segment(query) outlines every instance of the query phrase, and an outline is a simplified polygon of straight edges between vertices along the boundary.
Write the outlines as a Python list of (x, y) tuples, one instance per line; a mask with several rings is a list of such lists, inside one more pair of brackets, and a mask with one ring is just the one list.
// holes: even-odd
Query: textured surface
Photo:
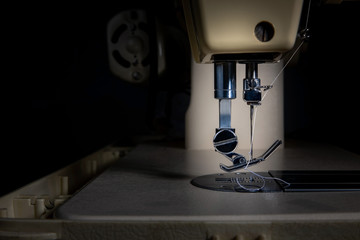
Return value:
[[(193, 151), (149, 145), (142, 145), (135, 149), (123, 160), (118, 162), (88, 185), (62, 206), (56, 213), (56, 217), (64, 219), (134, 221), (263, 221), (279, 221), (342, 220), (360, 220), (360, 192), (340, 192), (286, 193), (282, 192), (268, 193), (242, 193), (213, 191), (195, 187), (189, 183), (195, 176), (220, 172), (218, 165), (220, 161), (226, 163), (226, 159), (213, 151)], [(282, 149), (274, 153), (268, 160), (251, 169), (255, 171), (280, 170), (307, 170), (311, 169), (324, 170), (360, 170), (360, 157), (337, 149), (318, 146), (299, 146), (299, 148)]]

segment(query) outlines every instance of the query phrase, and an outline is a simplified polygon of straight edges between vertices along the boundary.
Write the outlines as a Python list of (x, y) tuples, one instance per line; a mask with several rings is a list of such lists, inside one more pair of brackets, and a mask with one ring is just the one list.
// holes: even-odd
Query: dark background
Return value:
[[(162, 136), (165, 142), (183, 142), (184, 115), (190, 99), (189, 66), (189, 49), (179, 44), (179, 38), (186, 38), (178, 1), (119, 1), (115, 4), (97, 4), (81, 6), (51, 4), (38, 6), (21, 6), (23, 10), (16, 13), (21, 18), (8, 17), (7, 27), (14, 36), (9, 38), (10, 42), (7, 46), (12, 53), (4, 67), (11, 71), (11, 87), (4, 86), (5, 105), (3, 117), (7, 122), (3, 124), (4, 138), (4, 154), (1, 161), (1, 179), (0, 196), (63, 167), (109, 144), (117, 144), (121, 146), (135, 146), (138, 142), (138, 136)], [(323, 142), (360, 154), (359, 137), (359, 56), (360, 50), (358, 37), (359, 13), (359, 2), (345, 2), (339, 5), (325, 5), (313, 0), (310, 17), (311, 39), (301, 50), (296, 63), (290, 65), (285, 71), (285, 127), (286, 139), (298, 139)], [(109, 71), (106, 41), (106, 23), (118, 12), (133, 8), (142, 8), (148, 12), (153, 45), (155, 41), (154, 22), (155, 17), (167, 29), (177, 29), (177, 35), (172, 35), (172, 31), (166, 32), (167, 59), (168, 67), (164, 75), (160, 77), (152, 70), (150, 80), (147, 84), (135, 85), (127, 83), (116, 77)], [(151, 68), (156, 68), (156, 56), (153, 49), (151, 53)]]

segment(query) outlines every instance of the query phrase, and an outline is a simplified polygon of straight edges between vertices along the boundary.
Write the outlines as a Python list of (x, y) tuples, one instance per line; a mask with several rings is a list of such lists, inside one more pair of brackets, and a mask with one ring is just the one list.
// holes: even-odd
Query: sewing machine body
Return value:
[[(196, 62), (207, 63), (213, 62), (216, 55), (231, 55), (222, 57), (226, 60), (260, 60), (275, 61), (283, 53), (292, 49), (297, 35), (303, 2), (302, 0), (288, 1), (284, 0), (276, 1), (235, 1), (231, 0), (221, 1), (212, 0), (188, 1), (183, 1), (189, 36), (193, 56)], [(258, 25), (264, 23), (264, 28)]]

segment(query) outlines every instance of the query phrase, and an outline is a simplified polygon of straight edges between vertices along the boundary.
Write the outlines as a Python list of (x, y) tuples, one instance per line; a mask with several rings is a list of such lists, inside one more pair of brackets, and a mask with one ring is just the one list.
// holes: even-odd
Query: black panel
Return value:
[(283, 191), (290, 192), (295, 192), (318, 191), (360, 191), (360, 171), (327, 171), (309, 170), (307, 171), (269, 171), (270, 175), (274, 177), (279, 178), (286, 181), (292, 184)]

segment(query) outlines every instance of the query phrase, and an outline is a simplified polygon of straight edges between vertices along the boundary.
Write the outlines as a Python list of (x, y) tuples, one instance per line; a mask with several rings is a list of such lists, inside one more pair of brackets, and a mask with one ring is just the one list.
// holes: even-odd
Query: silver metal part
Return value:
[[(236, 62), (230, 61), (228, 62), (214, 62), (214, 69), (215, 80), (214, 89), (215, 87), (214, 97), (219, 100), (219, 127), (216, 131), (213, 141), (215, 150), (220, 153), (230, 160), (234, 164), (231, 166), (227, 166), (223, 164), (220, 164), (220, 168), (225, 171), (232, 171), (252, 165), (265, 160), (281, 143), (278, 139), (264, 154), (257, 158), (252, 158), (252, 143), (251, 146), (251, 158), (248, 162), (243, 155), (233, 152), (237, 146), (238, 140), (235, 133), (235, 129), (231, 128), (231, 99), (236, 98)], [(261, 86), (260, 80), (258, 77), (258, 62), (246, 63), (246, 77), (244, 80), (243, 98), (251, 106), (251, 114), (253, 111), (254, 105), (259, 105), (261, 100), (261, 88), (270, 88), (270, 86), (265, 87)], [(251, 129), (252, 127), (252, 114), (251, 115)], [(252, 131), (251, 133), (251, 141), (252, 139)]]
[(254, 115), (254, 105), (250, 104), (250, 150), (249, 152), (250, 156), (250, 160), (254, 159), (253, 158), (253, 141), (254, 125), (254, 119), (253, 121)]
[(227, 171), (227, 172), (235, 170), (241, 168), (245, 167), (247, 165), (247, 161), (245, 157), (243, 155), (236, 153), (231, 152), (231, 153), (226, 154), (222, 154), (224, 155), (231, 161), (233, 162), (233, 166), (227, 166), (221, 163), (220, 162), (220, 167), (223, 171)]
[(231, 128), (231, 100), (229, 99), (220, 99), (219, 102), (219, 128)]
[[(223, 164), (220, 164), (220, 168), (225, 171), (228, 172), (236, 170), (249, 166), (256, 164), (265, 160), (282, 144), (282, 140), (278, 140), (274, 142), (274, 143), (271, 147), (260, 156), (256, 158), (252, 159), (251, 159), (248, 161), (242, 156), (245, 160), (239, 158), (238, 160), (235, 156), (236, 162), (232, 160), (233, 164), (232, 166), (227, 166)], [(233, 154), (234, 156), (239, 155), (239, 154), (234, 153), (230, 153)], [(229, 158), (229, 154), (225, 155)]]
[(243, 81), (243, 99), (249, 104), (253, 104), (257, 105), (260, 104), (261, 98), (261, 81), (258, 77), (258, 63), (254, 62), (249, 62), (251, 63), (246, 63), (246, 76), (244, 80)]
[(308, 28), (304, 28), (306, 29), (302, 29), (299, 33), (298, 35), (300, 39), (300, 40), (304, 41), (308, 41), (310, 38), (310, 29)]
[(215, 80), (214, 89), (214, 97), (219, 100), (219, 127), (216, 131), (213, 141), (214, 146), (217, 151), (223, 154), (226, 154), (231, 152), (236, 148), (238, 140), (234, 129), (231, 128), (231, 99), (236, 98), (236, 62), (214, 62), (214, 69)]
[(247, 63), (246, 64), (246, 75), (244, 80), (243, 81), (243, 99), (250, 105), (258, 105), (262, 104), (260, 103), (262, 99), (262, 92), (261, 90), (262, 88), (265, 92), (273, 87), (272, 85), (261, 86), (261, 81), (259, 77), (258, 79), (258, 63), (256, 62), (249, 62)]
[(215, 84), (214, 89), (214, 97), (217, 99), (232, 99), (236, 98), (236, 62), (232, 61), (228, 62), (215, 62), (214, 65)]
[(276, 140), (272, 146), (260, 156), (259, 155), (258, 159), (264, 159), (262, 160), (261, 161), (265, 160), (279, 147), (282, 143), (282, 141), (280, 140)]

